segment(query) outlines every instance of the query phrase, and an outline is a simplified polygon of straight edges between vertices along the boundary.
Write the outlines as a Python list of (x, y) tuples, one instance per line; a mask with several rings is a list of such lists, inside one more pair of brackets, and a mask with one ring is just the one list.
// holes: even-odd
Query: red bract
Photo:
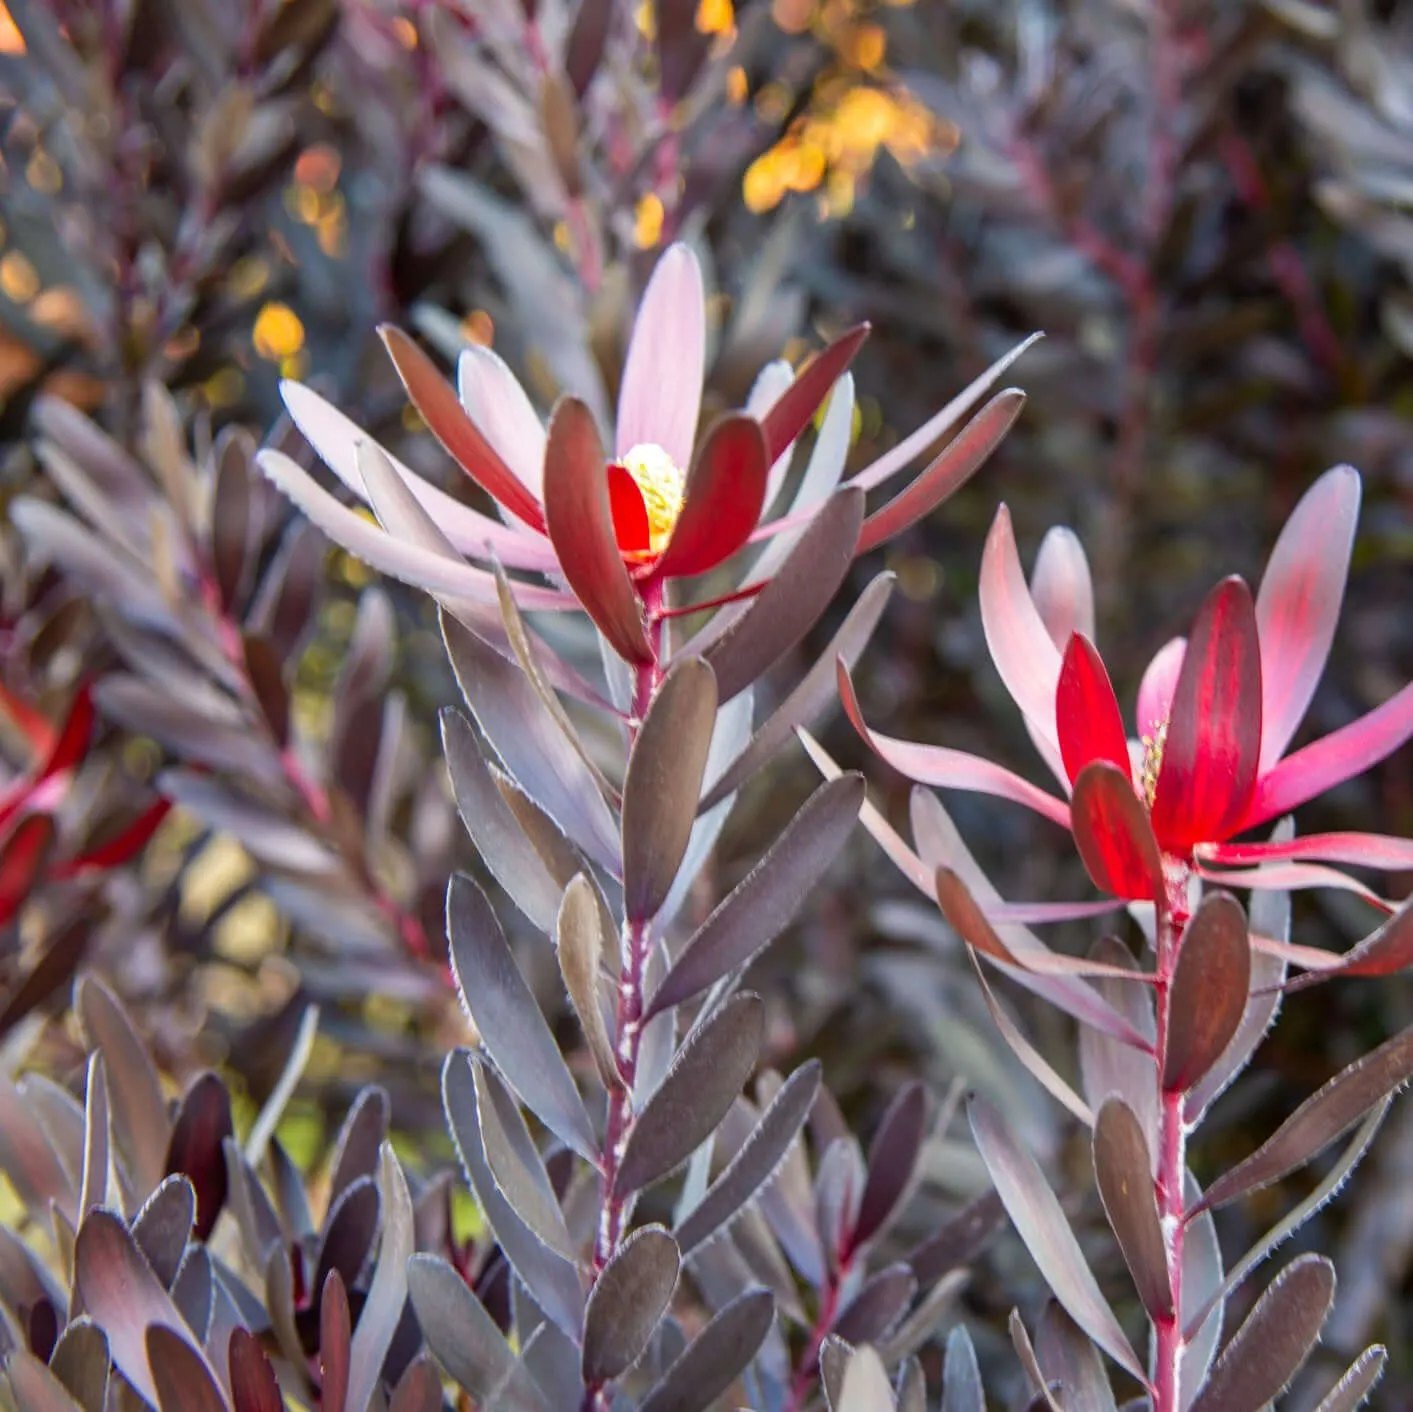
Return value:
[[(1357, 833), (1317, 835), (1282, 843), (1235, 843), (1231, 840), (1371, 767), (1413, 736), (1413, 683), (1370, 713), (1288, 756), (1285, 751), (1308, 707), (1328, 655), (1347, 577), (1360, 493), (1359, 476), (1342, 466), (1322, 476), (1298, 504), (1278, 539), (1256, 597), (1236, 576), (1219, 583), (1201, 606), (1189, 638), (1168, 643), (1153, 659), (1138, 690), (1138, 738), (1127, 739), (1111, 680), (1092, 641), (1094, 613), (1089, 568), (1076, 538), (1065, 529), (1047, 535), (1031, 584), (1026, 584), (1006, 507), (999, 510), (986, 544), (980, 580), (982, 621), (994, 662), (1041, 753), (1070, 799), (1069, 804), (993, 764), (959, 752), (900, 741), (868, 731), (845, 673), (840, 675), (844, 701), (852, 722), (881, 756), (918, 782), (1006, 796), (1070, 827), (1097, 884), (1127, 899), (1156, 900), (1148, 834), (1161, 856), (1171, 888), (1193, 871), (1228, 883), (1285, 888), (1330, 884), (1365, 890), (1323, 863), (1398, 869), (1413, 867), (1413, 842)], [(1119, 807), (1130, 790), (1145, 808)]]
[[(383, 338), (413, 405), (447, 452), (500, 509), (500, 521), (479, 513), (381, 452), (358, 427), (310, 389), (290, 382), (282, 389), (292, 420), (351, 493), (374, 510), (378, 525), (340, 503), (289, 458), (270, 450), (261, 454), (265, 473), (331, 537), (375, 568), (429, 591), (471, 625), (497, 603), (495, 563), (513, 575), (513, 593), (523, 609), (584, 609), (620, 657), (634, 663), (648, 659), (647, 633), (663, 602), (662, 582), (706, 574), (751, 545), (765, 545), (728, 598), (748, 597), (763, 587), (781, 554), (840, 484), (850, 436), (853, 390), (846, 371), (868, 332), (864, 325), (843, 334), (794, 374), (781, 363), (765, 369), (745, 411), (721, 416), (697, 439), (705, 370), (706, 314), (701, 272), (689, 248), (678, 245), (665, 252), (643, 294), (622, 375), (614, 435), (607, 442), (590, 398), (562, 397), (545, 428), (506, 364), (486, 348), (470, 347), (461, 355), (455, 392), (407, 334), (385, 328)], [(928, 514), (980, 465), (1020, 411), (1021, 394), (1008, 390), (994, 399), (905, 490), (864, 522), (856, 552), (864, 552)], [(1027, 344), (1021, 344), (932, 419), (849, 482), (867, 491), (881, 485), (926, 451), (971, 408)], [(763, 521), (783, 492), (792, 446), (829, 398), (809, 468), (792, 500)]]

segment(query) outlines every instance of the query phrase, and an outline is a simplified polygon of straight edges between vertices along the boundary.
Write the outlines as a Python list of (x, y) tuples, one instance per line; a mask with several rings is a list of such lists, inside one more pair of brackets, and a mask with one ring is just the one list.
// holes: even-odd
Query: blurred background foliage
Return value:
[[(901, 588), (858, 672), (867, 717), (895, 734), (961, 746), (1026, 769), (1031, 749), (987, 661), (973, 597), (982, 538), (998, 498), (1011, 503), (1025, 555), (1054, 522), (1074, 525), (1096, 565), (1103, 651), (1127, 700), (1151, 651), (1185, 625), (1205, 588), (1226, 571), (1255, 575), (1285, 513), (1321, 468), (1345, 459), (1365, 473), (1366, 500), (1346, 614), (1306, 731), (1324, 733), (1383, 699), (1413, 673), (1413, 383), (1413, 9), (1387, 0), (288, 0), (10, 0), (0, 16), (0, 494), (13, 509), (0, 544), (0, 735), (13, 790), (54, 821), (53, 837), (11, 829), (0, 864), (3, 1059), (69, 1073), (79, 1054), (63, 1009), (76, 965), (98, 966), (139, 1015), (173, 1075), (220, 1063), (251, 1105), (269, 1093), (309, 998), (324, 1020), (294, 1113), (305, 1153), (365, 1079), (388, 1085), (399, 1130), (437, 1134), (436, 1063), (465, 1030), (444, 979), (439, 895), (452, 865), (470, 866), (441, 774), (434, 712), (452, 693), (428, 606), (298, 527), (249, 466), (260, 438), (306, 457), (280, 413), (279, 378), (307, 378), (410, 463), (469, 496), (410, 412), (374, 334), (382, 320), (413, 329), (446, 361), (468, 340), (493, 346), (547, 407), (565, 387), (605, 405), (635, 296), (657, 250), (690, 239), (708, 268), (713, 355), (708, 405), (738, 404), (769, 357), (797, 359), (858, 318), (874, 325), (856, 369), (860, 458), (894, 442), (1026, 332), (1047, 334), (1016, 369), (1030, 406), (983, 476), (888, 552)], [(821, 1055), (830, 1085), (865, 1132), (904, 1074), (998, 1093), (1084, 1193), (1089, 1174), (1036, 1089), (1001, 1055), (956, 943), (861, 838), (803, 921), (761, 964), (776, 1063)], [(1344, 1288), (1327, 1341), (1336, 1356), (1383, 1336), (1394, 1353), (1385, 1406), (1405, 1405), (1413, 1379), (1403, 1290), (1413, 1248), (1413, 1116), (1404, 1105), (1338, 1218), (1306, 1229), (1337, 1252)], [(1294, 1000), (1215, 1141), (1230, 1160), (1353, 1052), (1410, 1019), (1406, 979)], [(1081, 897), (1084, 873), (1061, 841), (1014, 810), (955, 799), (957, 819), (1009, 897)], [(1301, 828), (1413, 831), (1413, 761), (1406, 750), (1301, 816)], [(809, 765), (792, 757), (742, 798), (716, 861), (719, 897), (812, 785)], [(52, 736), (89, 686), (99, 714), (58, 801), (36, 805)], [(1297, 897), (1297, 940), (1339, 946), (1368, 928), (1361, 905), (1331, 894)], [(973, 1314), (1003, 1315), (1031, 1278), (1016, 1249), (1002, 1248), (968, 1295)], [(944, 1203), (977, 1190), (980, 1170), (961, 1140), (937, 1144), (928, 1192)], [(901, 820), (906, 786), (871, 768), (876, 797)], [(1237, 1245), (1261, 1213), (1226, 1212)], [(863, 760), (842, 730), (828, 740), (846, 764)], [(116, 574), (104, 542), (135, 558)], [(1408, 878), (1374, 881), (1401, 898)]]

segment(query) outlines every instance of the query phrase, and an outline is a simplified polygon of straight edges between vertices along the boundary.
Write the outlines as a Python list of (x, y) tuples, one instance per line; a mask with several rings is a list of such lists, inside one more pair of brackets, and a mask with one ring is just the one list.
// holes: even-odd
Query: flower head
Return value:
[[(374, 511), (376, 525), (336, 500), (289, 457), (267, 450), (260, 459), (265, 473), (335, 540), (374, 567), (433, 593), (466, 623), (493, 636), (499, 619), (495, 565), (505, 569), (520, 607), (541, 610), (584, 609), (620, 658), (646, 661), (655, 616), (720, 604), (664, 606), (663, 583), (707, 574), (754, 546), (758, 551), (726, 599), (750, 597), (764, 586), (794, 540), (841, 484), (851, 429), (852, 385), (846, 371), (868, 332), (864, 324), (843, 334), (797, 371), (776, 363), (764, 370), (745, 410), (719, 416), (698, 436), (706, 362), (706, 306), (699, 264), (685, 245), (665, 251), (648, 284), (629, 341), (609, 450), (595, 388), (559, 400), (546, 427), (507, 366), (488, 348), (468, 347), (459, 358), (457, 390), (445, 383), (426, 354), (404, 333), (384, 328), (382, 336), (410, 399), (442, 447), (500, 508), (500, 520), (481, 514), (394, 460), (322, 397), (293, 382), (282, 389), (293, 422), (350, 492)], [(925, 516), (977, 469), (1020, 411), (1020, 393), (998, 393), (901, 493), (861, 522), (854, 553), (864, 552)], [(848, 482), (865, 492), (884, 484), (929, 448), (979, 401), (1028, 341), (993, 366), (937, 415)], [(765, 519), (784, 491), (791, 449), (829, 398), (810, 464), (792, 501)]]
[(1340, 466), (1323, 475), (1297, 505), (1278, 540), (1256, 596), (1237, 576), (1220, 582), (1203, 603), (1189, 637), (1167, 643), (1151, 661), (1138, 690), (1135, 737), (1129, 737), (1110, 678), (1093, 641), (1094, 608), (1089, 568), (1077, 539), (1067, 530), (1051, 530), (1027, 585), (1005, 506), (999, 510), (984, 551), (980, 588), (983, 625), (993, 660), (1043, 758), (1070, 799), (1060, 798), (991, 763), (956, 751), (911, 744), (868, 732), (846, 677), (841, 680), (850, 717), (877, 752), (915, 780), (1009, 797), (1070, 828), (1095, 882), (1121, 897), (1148, 900), (1192, 873), (1255, 886), (1359, 885), (1320, 864), (1331, 863), (1394, 869), (1413, 866), (1413, 843), (1362, 833), (1327, 834), (1271, 843), (1239, 843), (1232, 840), (1371, 767), (1413, 736), (1413, 683), (1367, 715), (1288, 755), (1286, 750), (1309, 705), (1329, 653), (1347, 576), (1361, 487), (1356, 471)]

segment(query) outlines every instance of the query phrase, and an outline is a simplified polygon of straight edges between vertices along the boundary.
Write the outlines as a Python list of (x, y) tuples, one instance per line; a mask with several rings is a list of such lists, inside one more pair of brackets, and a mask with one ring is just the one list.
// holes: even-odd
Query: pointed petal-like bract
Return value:
[(1187, 639), (1180, 637), (1169, 640), (1151, 660), (1142, 677), (1136, 700), (1136, 725), (1140, 735), (1152, 739), (1168, 722), (1172, 707), (1173, 697), (1181, 670), (1187, 646)]
[(1127, 770), (1101, 760), (1087, 765), (1078, 775), (1071, 803), (1071, 825), (1077, 848), (1093, 881), (1114, 895), (1137, 901), (1151, 901), (1161, 907), (1166, 903), (1161, 855), (1147, 812), (1133, 789)]
[(445, 450), (485, 492), (530, 527), (543, 533), (544, 519), (541, 505), (514, 474), (469, 416), (456, 394), (427, 355), (409, 336), (392, 326), (383, 326), (379, 331), (410, 400)]
[(845, 373), (871, 330), (865, 322), (849, 330), (812, 357), (802, 366), (794, 380), (775, 401), (761, 423), (766, 443), (768, 462), (773, 463), (785, 454), (810, 420), (840, 376)]
[(747, 416), (733, 413), (714, 422), (687, 476), (682, 509), (668, 544), (653, 569), (655, 575), (683, 577), (704, 574), (737, 552), (746, 542), (759, 521), (765, 494), (768, 466), (764, 440), (758, 422)]
[(1057, 648), (1063, 653), (1072, 633), (1079, 632), (1092, 640), (1096, 637), (1094, 593), (1089, 565), (1078, 536), (1067, 526), (1056, 526), (1047, 531), (1039, 549), (1030, 582), (1031, 593), (1041, 618)]
[(1333, 638), (1348, 572), (1360, 500), (1360, 477), (1351, 466), (1339, 466), (1325, 473), (1305, 494), (1288, 519), (1271, 554), (1255, 602), (1261, 649), (1262, 671), (1262, 737), (1259, 768), (1264, 772), (1279, 760), (1304, 715), (1324, 667)]
[(1064, 653), (1056, 694), (1056, 721), (1062, 759), (1072, 784), (1083, 769), (1093, 761), (1105, 760), (1127, 775), (1129, 768), (1128, 743), (1118, 703), (1106, 667), (1088, 636), (1076, 631), (1070, 638)]
[(1272, 860), (1311, 860), (1373, 868), (1389, 872), (1413, 870), (1413, 840), (1364, 833), (1343, 832), (1311, 835), (1281, 841), (1244, 844), (1213, 844), (1200, 847), (1195, 852), (1202, 861), (1223, 866), (1246, 866)]
[(1413, 682), (1387, 701), (1365, 715), (1288, 756), (1260, 778), (1243, 829), (1288, 812), (1330, 788), (1365, 771), (1392, 753), (1413, 736)]
[(564, 398), (555, 409), (551, 419), (545, 454), (544, 481), (545, 515), (548, 531), (569, 585), (607, 641), (626, 662), (645, 663), (653, 660), (641, 603), (625, 568), (616, 538), (602, 448), (589, 407), (574, 398)]
[(616, 429), (616, 456), (620, 459), (637, 444), (653, 444), (662, 448), (679, 468), (690, 464), (700, 410), (705, 364), (705, 300), (701, 272), (695, 256), (686, 245), (675, 244), (658, 260), (638, 310), (623, 371)]
[(540, 491), (546, 430), (521, 384), (501, 358), (491, 349), (475, 344), (463, 350), (458, 361), (458, 390), (464, 409), (515, 476), (537, 497)]
[(986, 542), (980, 574), (979, 592), (982, 621), (989, 651), (1006, 688), (1043, 740), (1058, 747), (1055, 713), (1056, 690), (1062, 659), (1033, 601), (1021, 567), (1008, 508), (1003, 504), (998, 510)]
[(1225, 838), (1242, 825), (1255, 787), (1261, 735), (1261, 659), (1253, 604), (1248, 586), (1235, 575), (1223, 581), (1208, 596), (1198, 614), (1178, 678), (1152, 808), (1153, 827), (1162, 845), (1170, 851), (1186, 851), (1197, 843)]

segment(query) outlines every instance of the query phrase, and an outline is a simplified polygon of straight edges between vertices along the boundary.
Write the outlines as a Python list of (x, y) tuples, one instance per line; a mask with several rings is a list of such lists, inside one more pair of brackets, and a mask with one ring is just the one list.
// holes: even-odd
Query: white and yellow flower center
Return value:
[(1168, 723), (1165, 719), (1149, 734), (1144, 734), (1140, 737), (1143, 753), (1139, 771), (1138, 787), (1146, 805), (1151, 809), (1154, 801), (1157, 783), (1162, 765), (1168, 727)]
[(645, 443), (633, 446), (621, 459), (620, 463), (629, 473), (641, 493), (647, 515), (650, 551), (655, 554), (663, 550), (671, 537), (683, 505), (686, 473), (675, 464), (666, 451), (656, 444)]

